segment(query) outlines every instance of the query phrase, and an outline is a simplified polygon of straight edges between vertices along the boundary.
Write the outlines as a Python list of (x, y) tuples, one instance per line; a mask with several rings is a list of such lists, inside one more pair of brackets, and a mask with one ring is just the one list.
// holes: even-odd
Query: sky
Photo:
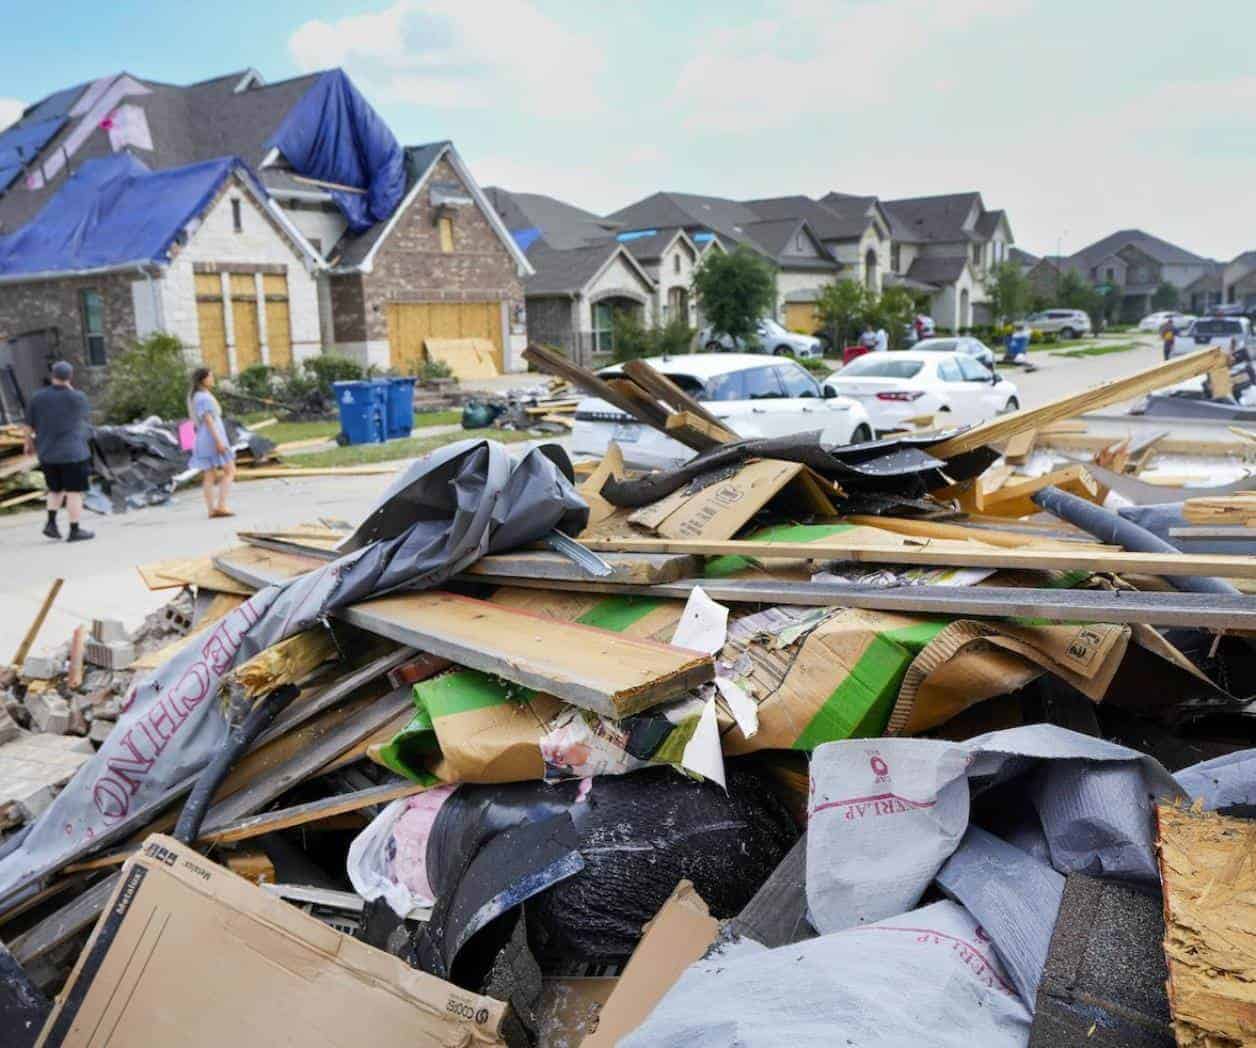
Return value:
[(5, 31), (0, 41), (0, 128), (30, 103), (63, 87), (122, 69), (147, 79), (186, 83), (253, 66), (269, 81), (342, 65), (406, 144), (452, 138), (481, 184), (545, 193), (603, 214), (661, 189), (745, 198), (836, 190), (890, 198), (979, 190), (988, 208), (1006, 208), (1017, 245), (1035, 253), (1072, 253), (1118, 228), (1141, 228), (1208, 257), (1226, 259), (1256, 247), (1256, 0), (1196, 0), (1190, 5), (1134, 0), (650, 0), (611, 5), (602, 0), (217, 0), (212, 4), (66, 0), (21, 5), (5, 0)]

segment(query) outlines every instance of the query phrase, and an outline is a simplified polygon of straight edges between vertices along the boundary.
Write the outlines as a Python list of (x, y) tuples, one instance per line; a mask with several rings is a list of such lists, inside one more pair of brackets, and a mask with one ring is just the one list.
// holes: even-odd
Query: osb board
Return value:
[(479, 338), (441, 339), (428, 337), (424, 343), (429, 357), (447, 365), (457, 379), (471, 379), (495, 377), (499, 374), (495, 361), (495, 348), (489, 339)]
[(149, 590), (176, 588), (191, 585), (221, 593), (249, 596), (254, 592), (213, 566), (212, 557), (196, 558), (179, 558), (137, 565), (137, 569)]
[(1202, 811), (1162, 805), (1157, 807), (1159, 851), (1165, 910), (1165, 949), (1169, 970), (1168, 992), (1177, 1042), (1183, 1048), (1221, 1048), (1256, 1043), (1256, 821), (1226, 817)]

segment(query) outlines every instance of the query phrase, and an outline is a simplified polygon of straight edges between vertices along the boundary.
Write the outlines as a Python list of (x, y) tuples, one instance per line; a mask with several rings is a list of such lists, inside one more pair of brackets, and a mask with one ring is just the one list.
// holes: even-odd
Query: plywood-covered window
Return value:
[(438, 226), (440, 242), (440, 248), (443, 253), (452, 253), (454, 249), (453, 234), (453, 221), (451, 217), (447, 216), (443, 216), (438, 219)]

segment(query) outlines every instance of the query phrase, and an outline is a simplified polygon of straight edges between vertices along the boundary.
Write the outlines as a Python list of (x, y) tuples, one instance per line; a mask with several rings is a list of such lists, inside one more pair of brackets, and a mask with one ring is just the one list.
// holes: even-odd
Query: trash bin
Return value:
[(385, 432), (388, 439), (408, 436), (412, 433), (414, 418), (414, 389), (416, 377), (401, 377), (381, 380), (387, 387)]
[(350, 445), (370, 443), (383, 443), (386, 439), (387, 387), (376, 382), (357, 380), (334, 382), (333, 387), (339, 414), (343, 443)]

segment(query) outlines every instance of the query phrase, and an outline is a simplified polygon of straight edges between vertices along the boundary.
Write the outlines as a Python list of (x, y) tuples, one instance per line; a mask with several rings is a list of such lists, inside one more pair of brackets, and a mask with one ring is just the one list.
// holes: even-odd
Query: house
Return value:
[(1207, 259), (1138, 229), (1120, 230), (1095, 242), (1069, 257), (1069, 265), (1096, 287), (1116, 286), (1122, 291), (1122, 319), (1132, 321), (1152, 311), (1152, 299), (1162, 283), (1173, 286), (1188, 299), (1193, 295), (1202, 306), (1214, 291), (1210, 277), (1217, 264)]
[(770, 200), (741, 202), (719, 197), (661, 191), (607, 215), (622, 228), (618, 236), (646, 231), (683, 230), (694, 244), (705, 251), (705, 245), (717, 240), (720, 249), (747, 248), (770, 260), (777, 269), (777, 318), (790, 324), (789, 305), (796, 304), (803, 308), (794, 312), (809, 314), (821, 287), (838, 279), (842, 267), (807, 217), (817, 205), (804, 197), (774, 198)]
[(654, 282), (653, 323), (663, 325), (679, 320), (691, 327), (698, 327), (701, 322), (696, 300), (692, 293), (693, 277), (704, 253), (682, 228), (642, 230), (617, 234), (616, 238), (645, 270)]
[[(288, 365), (334, 347), (369, 363), (409, 366), (415, 331), (480, 334), (495, 340), (505, 366), (517, 366), (524, 338), (522, 281), (531, 269), (449, 142), (405, 151), (343, 72), (333, 70), (268, 85), (254, 69), (189, 85), (171, 85), (118, 73), (59, 92), (28, 108), (14, 125), (0, 132), (0, 347), (29, 383), (41, 381), (51, 360), (62, 355), (80, 364), (79, 379), (88, 389), (104, 383), (109, 357), (131, 340), (160, 329), (178, 335), (191, 359), (229, 375), (254, 364)], [(408, 348), (392, 353), (389, 339), (405, 335)]]
[(1230, 304), (1238, 304), (1250, 309), (1256, 309), (1256, 251), (1250, 251), (1239, 255), (1223, 268), (1222, 277), (1221, 301)]
[[(613, 347), (613, 317), (618, 312), (636, 313), (644, 324), (652, 323), (658, 306), (658, 284), (629, 247), (617, 239), (618, 224), (543, 194), (514, 193), (499, 187), (489, 187), (485, 194), (519, 249), (525, 253), (531, 272), (524, 284), (527, 338), (561, 348), (576, 361), (589, 362), (594, 354), (609, 353)], [(642, 252), (663, 259), (663, 247), (641, 246)]]

